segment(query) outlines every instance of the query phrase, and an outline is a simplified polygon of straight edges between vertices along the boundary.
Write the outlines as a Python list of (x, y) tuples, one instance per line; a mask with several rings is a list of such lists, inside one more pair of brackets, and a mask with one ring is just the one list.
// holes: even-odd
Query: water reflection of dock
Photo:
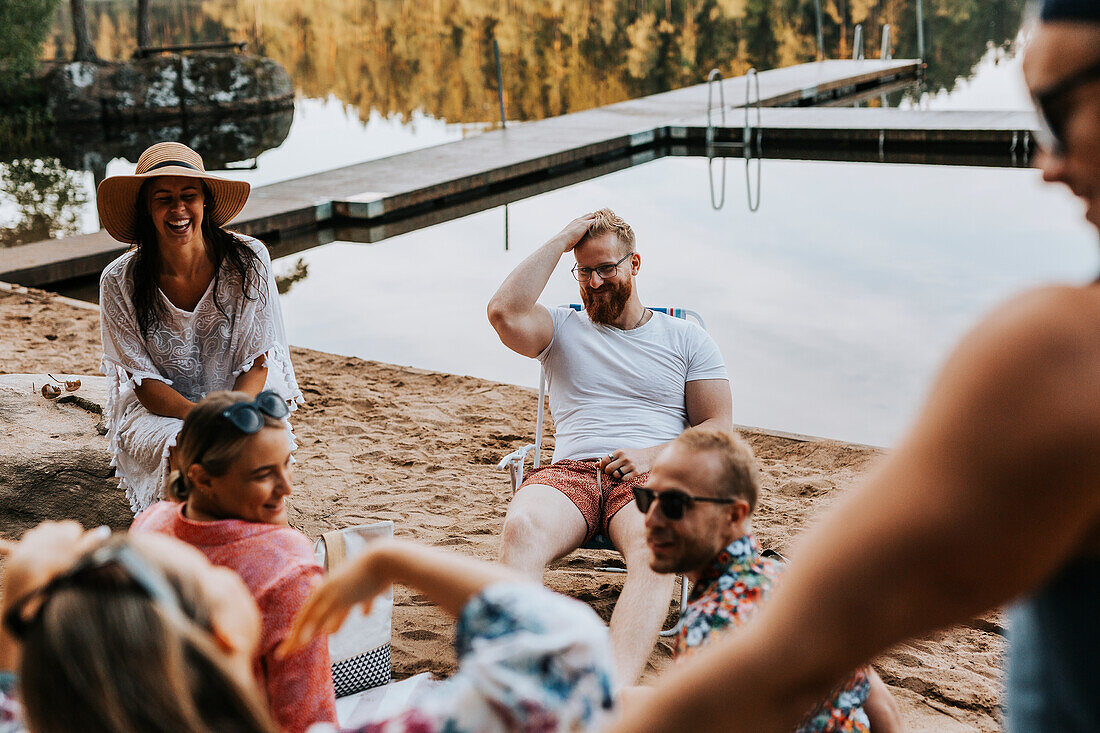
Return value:
[[(707, 85), (703, 84), (491, 132), (455, 142), (256, 188), (234, 227), (261, 237), (273, 245), (307, 229), (375, 225), (455, 207), (478, 197), (512, 199), (506, 192), (529, 190), (564, 173), (605, 168), (609, 161), (651, 160), (655, 146), (702, 145), (706, 131)], [(1018, 146), (1032, 121), (1028, 114), (903, 112), (899, 110), (813, 109), (767, 109), (760, 120), (765, 151), (775, 143), (836, 146), (838, 141), (877, 149), (880, 155), (926, 143), (966, 145), (1008, 145), (1014, 134)], [(769, 107), (802, 107), (825, 104), (916, 79), (920, 63), (912, 60), (822, 61), (759, 73), (761, 105)], [(124, 248), (103, 232), (9, 248), (0, 253), (0, 279), (28, 285), (45, 285), (95, 275)], [(746, 77), (722, 81), (728, 124), (714, 136), (719, 145), (742, 139), (741, 113), (728, 112), (746, 99)]]

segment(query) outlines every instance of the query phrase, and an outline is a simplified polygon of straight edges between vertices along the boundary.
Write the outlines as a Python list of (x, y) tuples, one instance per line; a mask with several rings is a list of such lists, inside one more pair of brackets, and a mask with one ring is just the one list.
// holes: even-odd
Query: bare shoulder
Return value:
[(996, 309), (961, 341), (941, 372), (922, 420), (925, 426), (960, 437), (959, 431), (967, 432), (967, 442), (1006, 462), (1057, 461), (1059, 457), (1074, 456), (1073, 464), (1088, 472), (1100, 466), (1089, 466), (1095, 445), (1100, 442), (1100, 286), (1068, 287), (1041, 288), (1016, 297)]
[[(1036, 386), (1048, 389), (1068, 380), (1073, 391), (1079, 395), (1098, 384), (1096, 375), (1100, 372), (1100, 285), (1082, 287), (1054, 286), (1030, 291), (1008, 301), (989, 314), (960, 344), (948, 366), (980, 367), (973, 376), (991, 381), (993, 387), (1000, 380), (1011, 380), (1018, 387)], [(1088, 381), (1077, 381), (1082, 376)]]

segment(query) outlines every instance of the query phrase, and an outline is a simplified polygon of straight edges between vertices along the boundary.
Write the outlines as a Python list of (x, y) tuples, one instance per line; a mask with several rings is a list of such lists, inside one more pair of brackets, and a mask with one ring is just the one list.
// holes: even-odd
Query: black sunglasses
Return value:
[[(23, 640), (29, 631), (41, 618), (46, 605), (57, 591), (68, 588), (99, 588), (120, 590), (137, 590), (173, 617), (183, 617), (177, 594), (161, 573), (153, 568), (127, 544), (114, 544), (100, 547), (81, 558), (67, 571), (57, 576), (43, 586), (30, 592), (14, 603), (3, 616), (2, 624), (16, 639)], [(25, 616), (28, 604), (37, 598), (40, 602), (29, 617)], [(122, 572), (110, 572), (108, 568), (116, 568)]]
[(286, 402), (277, 392), (268, 390), (260, 393), (254, 401), (237, 403), (225, 409), (220, 415), (243, 433), (250, 434), (258, 432), (264, 425), (263, 414), (278, 419), (283, 419), (290, 413)]
[(1039, 115), (1040, 127), (1040, 144), (1054, 154), (1061, 154), (1065, 147), (1065, 127), (1072, 108), (1066, 103), (1068, 93), (1082, 85), (1100, 79), (1100, 62), (1082, 68), (1044, 90), (1033, 94), (1032, 96)]
[(724, 504), (734, 503), (736, 500), (732, 498), (717, 498), (692, 496), (678, 490), (663, 491), (659, 493), (644, 487), (632, 488), (632, 490), (637, 507), (643, 514), (647, 514), (652, 504), (656, 501), (662, 513), (670, 520), (674, 521), (682, 519), (686, 512), (697, 502)]

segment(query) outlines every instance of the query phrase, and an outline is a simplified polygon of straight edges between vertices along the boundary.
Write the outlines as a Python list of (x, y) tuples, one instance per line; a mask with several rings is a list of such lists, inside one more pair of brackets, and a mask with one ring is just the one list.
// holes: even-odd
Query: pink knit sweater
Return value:
[(261, 640), (254, 666), (255, 676), (267, 694), (271, 711), (280, 725), (291, 733), (303, 732), (316, 722), (337, 722), (327, 637), (322, 636), (303, 649), (281, 660), (275, 659), (274, 650), (287, 633), (293, 618), (311, 592), (321, 581), (323, 571), (316, 561), (309, 540), (300, 532), (289, 527), (238, 520), (194, 521), (183, 517), (183, 504), (161, 501), (142, 512), (133, 522), (130, 532), (157, 532), (175, 537), (196, 547), (214, 564), (236, 570), (252, 593), (262, 614)]

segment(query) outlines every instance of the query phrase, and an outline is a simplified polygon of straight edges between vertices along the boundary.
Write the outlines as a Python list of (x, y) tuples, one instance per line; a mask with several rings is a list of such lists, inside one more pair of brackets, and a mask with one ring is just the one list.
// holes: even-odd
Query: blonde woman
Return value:
[(302, 400), (291, 363), (268, 251), (259, 240), (227, 231), (224, 226), (244, 208), (250, 185), (208, 174), (198, 153), (179, 143), (165, 142), (153, 145), (139, 157), (135, 174), (108, 177), (98, 186), (97, 203), (102, 225), (115, 239), (134, 246), (104, 269), (100, 283), (103, 372), (112, 378), (107, 417), (112, 458), (135, 515), (160, 497), (169, 466), (170, 454), (183, 420), (201, 398), (212, 391), (235, 389), (254, 395), (265, 389), (273, 390), (292, 405)]
[(196, 547), (214, 564), (236, 570), (249, 588), (261, 611), (262, 627), (254, 671), (266, 695), (273, 715), (284, 730), (297, 733), (318, 722), (336, 723), (335, 698), (326, 636), (318, 637), (292, 655), (277, 656), (274, 649), (286, 638), (291, 620), (323, 578), (307, 536), (288, 526), (286, 500), (292, 491), (290, 445), (284, 420), (289, 411), (285, 402), (277, 392), (264, 391), (254, 399), (244, 392), (217, 392), (207, 396), (185, 417), (176, 447), (177, 470), (172, 473), (168, 485), (169, 499), (152, 505), (135, 519), (130, 532), (137, 534), (153, 532), (169, 535)]

